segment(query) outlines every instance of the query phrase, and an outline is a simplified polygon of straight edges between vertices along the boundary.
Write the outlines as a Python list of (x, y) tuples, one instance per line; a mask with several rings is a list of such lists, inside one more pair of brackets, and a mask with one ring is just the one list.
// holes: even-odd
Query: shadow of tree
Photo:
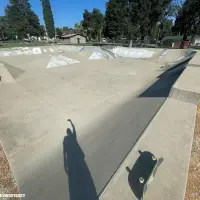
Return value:
[(68, 128), (67, 131), (67, 136), (64, 137), (63, 146), (64, 164), (65, 172), (66, 172), (68, 176), (68, 180), (69, 190), (70, 200), (97, 200), (98, 196), (96, 190), (90, 171), (85, 160), (85, 156), (77, 140), (76, 130), (74, 125), (71, 120), (67, 120), (71, 123), (72, 126), (72, 130)]

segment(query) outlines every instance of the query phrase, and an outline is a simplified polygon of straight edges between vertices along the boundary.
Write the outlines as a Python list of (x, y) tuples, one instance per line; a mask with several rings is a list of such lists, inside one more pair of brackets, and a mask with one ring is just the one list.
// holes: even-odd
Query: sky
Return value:
[[(90, 12), (93, 8), (97, 8), (100, 9), (102, 13), (105, 13), (105, 4), (107, 0), (49, 0), (51, 1), (51, 5), (54, 17), (55, 25), (56, 27), (69, 26), (67, 27), (73, 28), (75, 23), (79, 23), (82, 18), (84, 9), (88, 9)], [(29, 0), (30, 4), (31, 4), (32, 8), (38, 16), (40, 20), (41, 24), (44, 24), (42, 11), (41, 2), (40, 0)], [(4, 15), (4, 9), (7, 4), (8, 4), (9, 0), (0, 0), (0, 16)]]

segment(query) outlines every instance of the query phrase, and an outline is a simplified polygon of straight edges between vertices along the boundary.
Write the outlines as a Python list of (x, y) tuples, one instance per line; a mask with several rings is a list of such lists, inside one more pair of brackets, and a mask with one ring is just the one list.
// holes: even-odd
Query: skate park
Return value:
[[(122, 197), (120, 191), (128, 189), (127, 176), (125, 169), (126, 165), (133, 165), (137, 149), (142, 148), (163, 157), (164, 161), (158, 175), (157, 186), (160, 180), (164, 181), (159, 193), (152, 192), (158, 198), (165, 193), (169, 194), (180, 179), (179, 188), (175, 193), (178, 200), (185, 187), (194, 126), (196, 105), (198, 104), (200, 92), (198, 87), (199, 81), (198, 75), (199, 71), (199, 52), (187, 49), (182, 50), (176, 49), (136, 48), (115, 47), (111, 48), (102, 47), (72, 46), (54, 45), (54, 46), (34, 47), (5, 49), (0, 51), (0, 72), (1, 80), (0, 85), (1, 97), (0, 134), (2, 143), (21, 193), (26, 193), (27, 199), (51, 199), (55, 199), (57, 194), (60, 193), (60, 199), (69, 199), (68, 179), (63, 167), (63, 142), (67, 128), (71, 126), (67, 119), (71, 119), (76, 127), (77, 140), (84, 154), (84, 158), (95, 188), (95, 193), (103, 199), (131, 199), (128, 192), (122, 193), (128, 197)], [(181, 154), (178, 149), (184, 147)], [(169, 189), (162, 192), (162, 187)], [(168, 174), (173, 177), (170, 182)], [(181, 168), (181, 173), (176, 171)], [(152, 191), (156, 187), (152, 185)]]

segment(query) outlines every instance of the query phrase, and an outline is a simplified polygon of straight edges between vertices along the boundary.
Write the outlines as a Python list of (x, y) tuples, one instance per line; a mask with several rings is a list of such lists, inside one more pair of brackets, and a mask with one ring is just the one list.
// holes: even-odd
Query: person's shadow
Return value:
[(70, 200), (97, 200), (98, 196), (93, 181), (91, 174), (85, 160), (85, 156), (77, 140), (76, 130), (74, 125), (71, 120), (67, 120), (71, 123), (72, 127), (72, 130), (68, 128), (67, 130), (67, 134), (64, 138), (63, 144), (64, 166), (66, 174), (67, 172), (68, 178), (69, 192)]

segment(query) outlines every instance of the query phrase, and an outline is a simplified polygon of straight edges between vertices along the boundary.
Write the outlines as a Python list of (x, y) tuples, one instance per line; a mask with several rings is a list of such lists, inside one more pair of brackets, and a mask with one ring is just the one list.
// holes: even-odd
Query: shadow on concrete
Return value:
[(64, 164), (65, 172), (66, 172), (68, 176), (68, 180), (69, 190), (70, 200), (97, 200), (98, 196), (96, 190), (90, 171), (86, 163), (85, 158), (84, 152), (82, 150), (77, 140), (76, 130), (74, 125), (71, 120), (67, 120), (71, 123), (72, 127), (72, 131), (71, 129), (67, 129), (67, 136), (64, 137), (63, 146)]
[(2, 61), (1, 61), (5, 66), (10, 74), (11, 74), (13, 78), (17, 78), (25, 72), (25, 71), (19, 68), (13, 66), (9, 64)]
[[(129, 172), (128, 177), (128, 179), (129, 185), (132, 191), (137, 198), (137, 199), (142, 200), (143, 198), (144, 193), (147, 191), (148, 187), (146, 183), (149, 182), (149, 184), (150, 184), (154, 177), (156, 173), (158, 168), (163, 161), (163, 158), (157, 159), (152, 153), (147, 151), (143, 152), (139, 151), (140, 155), (139, 157), (132, 168), (126, 167), (127, 171)], [(151, 179), (150, 177), (151, 175)]]
[(157, 76), (158, 80), (155, 83), (148, 88), (142, 93), (138, 96), (139, 98), (148, 97), (168, 97), (171, 89), (174, 84), (178, 78), (179, 78), (183, 71), (184, 71), (185, 67), (182, 68), (177, 70), (178, 71), (173, 72), (170, 70), (168, 70), (163, 73), (158, 77)]
[(157, 77), (158, 79), (157, 81), (141, 94), (137, 97), (168, 97), (171, 89), (173, 85), (185, 69), (185, 68), (196, 53), (197, 52), (189, 52), (188, 57), (175, 63), (175, 64), (163, 67), (165, 68), (165, 70), (162, 74)]

